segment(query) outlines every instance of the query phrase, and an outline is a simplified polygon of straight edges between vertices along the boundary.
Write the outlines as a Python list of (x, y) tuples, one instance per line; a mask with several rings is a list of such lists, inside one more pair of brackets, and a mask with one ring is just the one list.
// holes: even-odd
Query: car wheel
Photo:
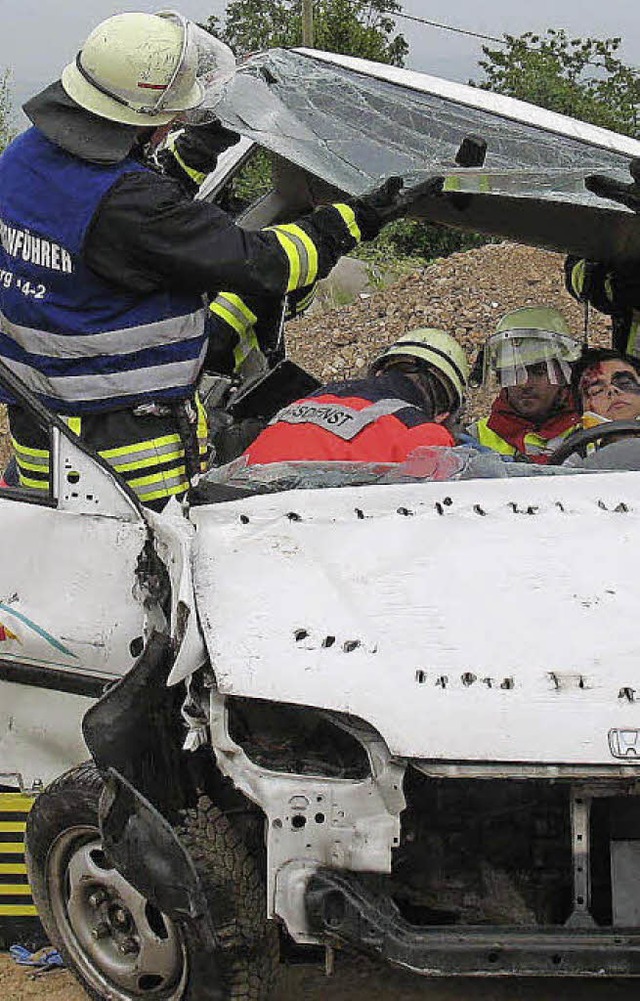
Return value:
[(225, 815), (206, 797), (201, 797), (196, 808), (185, 814), (178, 834), (189, 851), (203, 883), (219, 945), (209, 965), (201, 954), (194, 963), (194, 949), (202, 950), (201, 939), (193, 934), (188, 922), (174, 922), (147, 901), (110, 864), (102, 848), (97, 818), (102, 781), (94, 765), (84, 764), (63, 775), (38, 796), (29, 816), (26, 837), (26, 855), (33, 898), (45, 930), (91, 998), (97, 1001), (197, 1001), (204, 986), (221, 975), (220, 1001), (266, 1001), (272, 994), (279, 961), (277, 927), (265, 919), (265, 891), (257, 865)]

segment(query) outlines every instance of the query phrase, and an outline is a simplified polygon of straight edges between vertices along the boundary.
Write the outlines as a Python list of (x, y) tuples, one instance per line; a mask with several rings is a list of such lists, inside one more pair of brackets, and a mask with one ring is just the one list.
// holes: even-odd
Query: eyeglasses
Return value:
[(593, 399), (600, 397), (614, 389), (620, 393), (640, 395), (640, 383), (634, 374), (625, 370), (620, 370), (613, 373), (609, 382), (607, 382), (601, 378), (597, 378), (590, 382), (583, 380), (580, 386), (580, 391), (586, 398)]

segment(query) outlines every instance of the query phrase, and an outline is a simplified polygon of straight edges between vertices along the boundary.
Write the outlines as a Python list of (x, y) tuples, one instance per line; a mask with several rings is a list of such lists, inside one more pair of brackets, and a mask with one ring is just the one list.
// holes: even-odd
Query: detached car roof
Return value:
[[(218, 112), (225, 125), (238, 131), (250, 142), (265, 148), (306, 173), (348, 196), (360, 195), (391, 174), (402, 175), (408, 185), (434, 175), (444, 178), (442, 194), (421, 199), (412, 214), (422, 219), (615, 262), (640, 258), (640, 226), (635, 213), (618, 202), (591, 193), (584, 180), (597, 173), (624, 185), (631, 181), (629, 165), (640, 153), (639, 141), (503, 96), (420, 73), (345, 56), (306, 49), (274, 49), (252, 56), (243, 64)], [(455, 156), (466, 137), (476, 137), (487, 143), (486, 158), (480, 167), (458, 167)]]

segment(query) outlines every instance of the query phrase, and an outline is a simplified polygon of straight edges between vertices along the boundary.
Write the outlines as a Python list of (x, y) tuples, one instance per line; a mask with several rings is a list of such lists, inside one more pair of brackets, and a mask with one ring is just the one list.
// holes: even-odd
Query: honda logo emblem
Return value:
[(640, 759), (640, 729), (634, 728), (625, 729), (615, 728), (609, 731), (608, 736), (608, 740), (611, 753), (615, 758), (632, 759)]

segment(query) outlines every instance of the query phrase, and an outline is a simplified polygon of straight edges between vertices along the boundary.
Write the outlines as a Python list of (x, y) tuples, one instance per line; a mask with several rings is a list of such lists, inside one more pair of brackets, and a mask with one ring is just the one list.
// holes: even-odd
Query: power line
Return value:
[(506, 44), (504, 39), (474, 31), (453, 26), (424, 18), (395, 11), (391, 9), (386, 9), (386, 13), (392, 14), (395, 18), (402, 18), (423, 24), (443, 30), (492, 42), (502, 45)]

